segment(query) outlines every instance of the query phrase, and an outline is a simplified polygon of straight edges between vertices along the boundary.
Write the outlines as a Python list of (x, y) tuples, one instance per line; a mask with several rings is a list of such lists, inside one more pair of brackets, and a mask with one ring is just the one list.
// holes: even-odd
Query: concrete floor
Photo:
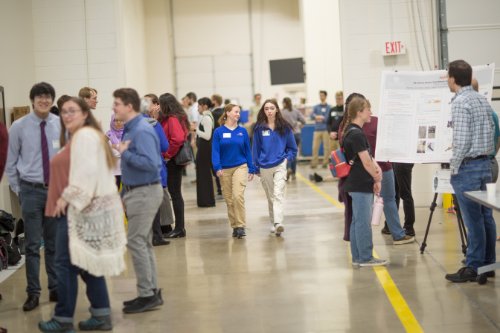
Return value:
[[(458, 270), (462, 257), (455, 217), (436, 209), (426, 253), (421, 256), (418, 243), (393, 247), (390, 237), (380, 235), (380, 227), (374, 228), (375, 251), (382, 257), (390, 259), (391, 264), (385, 269), (372, 268), (352, 269), (350, 260), (349, 247), (343, 240), (343, 212), (319, 192), (337, 198), (336, 182), (319, 183), (316, 191), (302, 179), (288, 183), (285, 217), (286, 231), (281, 239), (270, 235), (265, 195), (258, 180), (249, 183), (246, 194), (248, 231), (246, 239), (234, 240), (227, 222), (225, 203), (219, 200), (215, 208), (196, 208), (195, 186), (190, 182), (195, 172), (190, 169), (183, 188), (186, 204), (187, 238), (174, 240), (170, 245), (156, 248), (160, 284), (165, 302), (161, 309), (142, 314), (123, 315), (121, 302), (136, 296), (134, 273), (129, 257), (128, 270), (119, 277), (107, 280), (113, 305), (114, 332), (237, 333), (390, 332), (500, 332), (500, 276), (481, 286), (475, 283), (451, 284), (444, 279), (445, 273)], [(0, 303), (0, 325), (8, 328), (10, 332), (37, 332), (37, 321), (49, 319), (55, 305), (48, 302), (48, 292), (43, 289), (40, 308), (25, 314), (21, 309), (25, 296), (25, 271), (22, 267), (0, 285), (4, 298)], [(428, 208), (417, 208), (417, 240), (422, 240), (429, 213)], [(88, 316), (84, 285), (81, 284), (75, 322)], [(417, 321), (412, 325), (404, 312), (405, 308)], [(310, 170), (305, 166), (299, 166), (300, 172), (306, 177)], [(42, 272), (42, 284), (46, 286), (46, 275)], [(397, 288), (389, 287), (392, 280)], [(327, 174), (327, 170), (320, 169), (320, 173)]]

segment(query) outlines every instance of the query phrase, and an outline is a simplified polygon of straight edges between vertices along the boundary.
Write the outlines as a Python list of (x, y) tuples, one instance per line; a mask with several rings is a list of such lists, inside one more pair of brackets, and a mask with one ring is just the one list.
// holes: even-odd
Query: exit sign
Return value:
[(384, 43), (383, 51), (383, 55), (386, 56), (397, 55), (406, 54), (406, 45), (401, 41), (388, 41)]

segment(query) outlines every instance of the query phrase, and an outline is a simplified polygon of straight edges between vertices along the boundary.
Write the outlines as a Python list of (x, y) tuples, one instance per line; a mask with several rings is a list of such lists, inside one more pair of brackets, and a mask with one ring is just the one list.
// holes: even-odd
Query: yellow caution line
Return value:
[[(424, 332), (399, 290), (389, 273), (386, 267), (379, 266), (373, 268), (379, 281), (385, 292), (399, 319), (407, 332)], [(301, 174), (297, 173), (297, 178), (309, 186), (328, 201), (338, 208), (342, 208), (345, 206), (336, 200), (317, 186), (302, 176)], [(377, 253), (374, 250), (374, 256), (378, 257)]]
[(309, 186), (320, 195), (335, 206), (335, 207), (339, 208), (344, 209), (344, 205), (332, 197), (322, 190), (317, 186), (304, 177), (299, 173), (296, 173), (297, 178)]

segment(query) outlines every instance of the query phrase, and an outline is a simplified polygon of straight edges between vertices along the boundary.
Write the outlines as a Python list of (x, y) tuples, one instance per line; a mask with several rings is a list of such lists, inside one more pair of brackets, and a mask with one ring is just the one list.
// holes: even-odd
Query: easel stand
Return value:
[[(464, 223), (461, 214), (457, 198), (453, 193), (453, 200), (454, 206), (456, 213), (458, 226), (460, 234), (462, 251), (465, 256), (467, 247), (466, 241), (467, 235)], [(427, 245), (426, 243), (430, 228), (434, 211), (437, 205), (437, 201), (438, 193), (436, 192), (430, 207), (430, 213), (423, 241), (420, 247), (420, 252), (422, 255)]]

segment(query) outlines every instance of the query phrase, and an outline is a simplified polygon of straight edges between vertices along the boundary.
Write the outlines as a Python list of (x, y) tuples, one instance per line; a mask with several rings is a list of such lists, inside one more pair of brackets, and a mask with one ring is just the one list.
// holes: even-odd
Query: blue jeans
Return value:
[(353, 263), (354, 262), (360, 263), (369, 261), (374, 257), (372, 256), (373, 248), (371, 222), (373, 199), (373, 193), (353, 192), (348, 192), (352, 199), (352, 212), (353, 210), (352, 222), (350, 228), (350, 244)]
[(451, 176), (451, 183), (455, 192), (464, 223), (468, 231), (467, 239), (468, 243), (466, 257), (466, 266), (470, 267), (476, 270), (479, 267), (496, 262), (495, 245), (496, 247), (496, 226), (491, 209), (481, 205), (465, 197), (464, 192), (469, 191), (486, 190), (486, 183), (492, 182), (491, 163), (489, 158), (475, 160), (467, 161), (462, 163), (457, 174)]
[(70, 258), (68, 236), (68, 226), (67, 217), (64, 216), (57, 219), (57, 229), (56, 257), (55, 261), (58, 279), (58, 301), (54, 313), (54, 318), (60, 322), (72, 323), (76, 305), (78, 290), (78, 275), (81, 276), (86, 285), (86, 293), (91, 305), (90, 310), (92, 316), (105, 316), (111, 314), (109, 298), (105, 278), (103, 277), (96, 277), (85, 271), (71, 264)]
[(404, 237), (405, 233), (401, 225), (398, 210), (396, 203), (395, 195), (395, 188), (394, 173), (392, 169), (387, 171), (383, 172), (383, 176), (381, 190), (381, 196), (383, 200), (384, 206), (383, 210), (387, 223), (389, 229), (391, 233), (394, 240), (398, 240)]
[[(292, 170), (292, 174), (296, 175), (297, 157), (295, 157), (292, 161), (288, 161), (287, 164), (287, 169), (291, 169)], [(298, 147), (301, 141), (301, 134), (299, 133), (294, 133), (294, 137), (296, 142), (297, 147)]]
[(54, 219), (44, 215), (47, 196), (47, 189), (32, 186), (24, 182), (21, 182), (19, 195), (24, 223), (25, 238), (27, 293), (31, 295), (40, 295), (41, 288), (40, 281), (40, 249), (42, 237), (44, 241), (45, 267), (48, 278), (48, 287), (51, 292), (57, 290), (57, 278), (54, 263), (56, 233), (57, 227)]

